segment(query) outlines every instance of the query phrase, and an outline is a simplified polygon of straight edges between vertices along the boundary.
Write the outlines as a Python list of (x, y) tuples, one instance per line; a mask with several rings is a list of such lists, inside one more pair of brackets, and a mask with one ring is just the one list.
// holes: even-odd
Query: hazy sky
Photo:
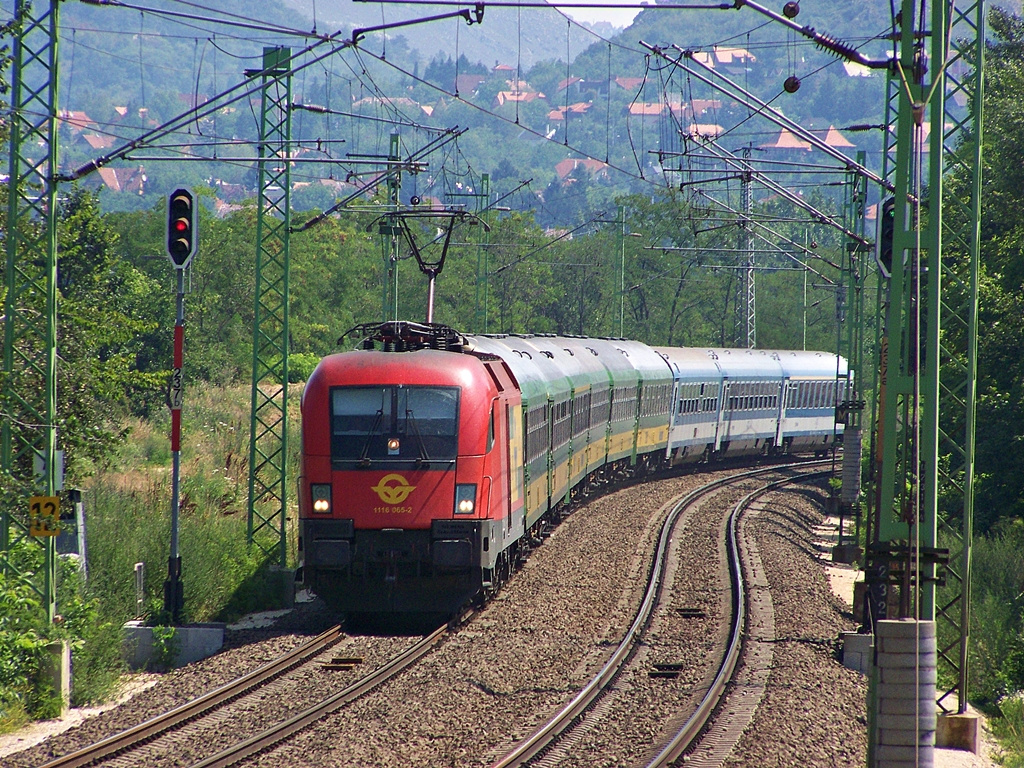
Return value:
[[(639, 13), (640, 9), (631, 9), (611, 8), (607, 9), (593, 8), (562, 8), (561, 10), (579, 22), (589, 22), (606, 21), (623, 28), (629, 26), (635, 16)], [(613, 4), (622, 4), (630, 0), (608, 0)], [(585, 2), (588, 0), (566, 0), (571, 3)], [(548, 0), (548, 2), (557, 2), (557, 0)], [(597, 3), (602, 0), (593, 0)]]

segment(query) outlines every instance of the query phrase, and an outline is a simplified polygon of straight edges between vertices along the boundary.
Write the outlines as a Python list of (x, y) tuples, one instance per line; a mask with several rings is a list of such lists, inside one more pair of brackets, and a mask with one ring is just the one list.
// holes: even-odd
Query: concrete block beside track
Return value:
[[(224, 644), (225, 623), (214, 623), (194, 624), (174, 627), (174, 634), (164, 650), (160, 648), (160, 642), (155, 638), (154, 627), (146, 626), (140, 621), (132, 621), (125, 624), (123, 628), (124, 655), (127, 663), (132, 669), (145, 669), (157, 664), (168, 664), (176, 668), (208, 657), (219, 651)], [(162, 654), (166, 658), (159, 658)]]
[(841, 636), (843, 652), (843, 666), (857, 671), (867, 675), (872, 665), (873, 649), (873, 635), (853, 632), (843, 632)]

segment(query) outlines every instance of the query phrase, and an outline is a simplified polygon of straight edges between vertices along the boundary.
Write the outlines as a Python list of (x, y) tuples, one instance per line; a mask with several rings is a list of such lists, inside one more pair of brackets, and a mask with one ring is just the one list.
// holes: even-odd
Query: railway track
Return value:
[(361, 697), (414, 664), (432, 649), (448, 631), (448, 625), (443, 625), (414, 644), (369, 674), (359, 679), (341, 691), (320, 701), (288, 719), (242, 742), (232, 746), (192, 766), (191, 768), (226, 768), (245, 758), (258, 754), (295, 734), (314, 722)]
[[(318, 695), (325, 700), (311, 712), (298, 713), (299, 704), (291, 702), (289, 713), (273, 715), (273, 707), (257, 727), (202, 719), (205, 735), (186, 737), (185, 750), (163, 747), (159, 764), (228, 765), (246, 758), (246, 764), (306, 766), (321, 765), (342, 743), (354, 764), (393, 766), (452, 764), (453, 755), (480, 755), (487, 765), (539, 728), (529, 712), (547, 712), (575, 696), (599, 667), (615, 692), (570, 719), (557, 744), (544, 757), (529, 758), (532, 765), (560, 764), (585, 765), (595, 739), (607, 745), (632, 744), (599, 764), (644, 765), (661, 745), (667, 717), (656, 715), (654, 727), (631, 731), (623, 742), (610, 723), (648, 717), (622, 695), (633, 693), (640, 699), (654, 691), (658, 704), (647, 712), (690, 712), (714, 676), (708, 671), (720, 655), (730, 601), (724, 573), (718, 577), (714, 556), (716, 531), (723, 527), (720, 501), (682, 519), (672, 537), (679, 575), (673, 582), (671, 564), (652, 566), (654, 542), (667, 536), (660, 523), (677, 504), (673, 497), (696, 486), (696, 480), (659, 494), (656, 506), (643, 507), (648, 492), (627, 490), (635, 499), (618, 514), (613, 497), (596, 501), (590, 514), (603, 523), (582, 525), (583, 518), (568, 518), (573, 537), (558, 536), (540, 551), (513, 590), (492, 603), (467, 632), (461, 632), (399, 680), (351, 707), (329, 695), (355, 680), (356, 672), (310, 674), (301, 707)], [(610, 647), (634, 621), (648, 573), (653, 573), (665, 592), (684, 597), (669, 612), (676, 619), (671, 634), (663, 611), (640, 627), (640, 635), (626, 659), (630, 675), (616, 678), (604, 671)], [(591, 610), (598, 587), (576, 565), (625, 536), (649, 542), (641, 549), (630, 547), (593, 572), (607, 575), (608, 583), (626, 585), (622, 592), (609, 592), (598, 610)], [(703, 660), (674, 680), (647, 679), (652, 662), (686, 661), (691, 658)], [(367, 745), (364, 719), (385, 710), (389, 715), (383, 723), (403, 723), (403, 729)], [(230, 734), (254, 734), (273, 721), (289, 718), (284, 724), (219, 754)], [(777, 465), (749, 474), (743, 490), (730, 490), (732, 504), (766, 472), (793, 471)], [(150, 765), (145, 750), (125, 753), (114, 765)], [(377, 651), (375, 666), (395, 653), (395, 645)], [(662, 508), (643, 526), (636, 511)], [(548, 602), (556, 594), (567, 599), (561, 613)], [(576, 535), (594, 531), (596, 539), (579, 544)], [(705, 557), (709, 564), (694, 581), (695, 566)], [(707, 615), (678, 618), (688, 608)], [(580, 621), (597, 621), (593, 629), (582, 631)], [(745, 675), (750, 663), (745, 650), (742, 670)], [(657, 648), (650, 633), (663, 633)], [(741, 686), (730, 688), (730, 705)], [(702, 637), (694, 646), (683, 637)], [(713, 735), (720, 729), (717, 721), (707, 732)], [(680, 657), (680, 648), (693, 648)]]
[(39, 768), (77, 768), (90, 765), (106, 758), (127, 752), (185, 723), (205, 715), (249, 692), (266, 684), (328, 649), (340, 640), (343, 635), (340, 625), (335, 625), (314, 638), (254, 671), (185, 704), (87, 747), (47, 762)]
[[(674, 528), (684, 512), (729, 486), (743, 480), (786, 469), (798, 469), (823, 463), (813, 462), (756, 469), (715, 480), (683, 496), (670, 511), (662, 526), (646, 592), (633, 622), (603, 667), (565, 706), (500, 759), (492, 764), (492, 768), (513, 768), (518, 766), (555, 764), (557, 759), (552, 752), (554, 746), (585, 722), (585, 716), (606, 703), (602, 700), (630, 663), (662, 600), (664, 587), (668, 580), (669, 549)], [(727, 649), (711, 684), (692, 714), (648, 765), (653, 768), (671, 765), (692, 749), (728, 689), (740, 657), (746, 614), (747, 599), (738, 531), (739, 519), (755, 500), (781, 485), (805, 481), (820, 472), (805, 472), (769, 482), (743, 497), (733, 508), (728, 519), (727, 549), (732, 590), (732, 606)], [(662, 665), (661, 671), (671, 674), (670, 665)]]
[[(345, 636), (337, 625), (264, 666), (181, 706), (87, 747), (48, 762), (39, 768), (75, 768), (94, 765), (133, 766), (149, 763), (148, 749), (164, 750), (156, 743), (158, 739), (189, 739), (189, 734), (184, 730), (202, 722), (220, 734), (236, 731), (231, 727), (219, 728), (220, 721), (229, 719), (222, 711), (227, 704), (239, 701), (303, 665), (317, 663), (323, 668), (351, 671), (361, 660), (337, 658), (321, 663), (317, 660)], [(207, 768), (228, 766), (277, 744), (322, 717), (356, 700), (409, 667), (429, 652), (449, 629), (445, 624), (419, 640), (354, 682), (251, 737), (234, 744), (194, 764), (195, 768)]]

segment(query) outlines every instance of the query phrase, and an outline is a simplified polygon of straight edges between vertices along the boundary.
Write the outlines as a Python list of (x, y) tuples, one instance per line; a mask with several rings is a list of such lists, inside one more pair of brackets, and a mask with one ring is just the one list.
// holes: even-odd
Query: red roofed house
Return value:
[(712, 49), (716, 64), (716, 69), (721, 69), (732, 74), (742, 74), (747, 68), (751, 64), (756, 61), (756, 57), (745, 49), (725, 46), (717, 46)]
[(619, 87), (631, 92), (636, 92), (641, 87), (644, 82), (644, 77), (617, 77), (613, 80)]
[(793, 133), (783, 128), (778, 135), (773, 141), (760, 145), (760, 148), (767, 149), (798, 150), (810, 151), (811, 147), (810, 143), (797, 138)]
[(217, 191), (217, 198), (230, 203), (238, 203), (253, 197), (255, 193), (241, 184), (237, 184), (227, 183), (220, 179), (215, 179), (213, 185)]
[(723, 134), (724, 131), (721, 125), (706, 123), (692, 123), (687, 130), (687, 134), (691, 137), (696, 139), (717, 138)]
[(756, 61), (756, 57), (746, 49), (736, 47), (722, 46), (714, 46), (712, 50), (716, 62), (723, 65), (752, 63)]
[(407, 97), (388, 97), (368, 96), (353, 102), (352, 107), (358, 107), (384, 105), (412, 109), (419, 109), (419, 103)]
[(529, 91), (499, 91), (495, 98), (495, 102), (496, 106), (501, 106), (507, 103), (529, 103), (539, 98), (545, 98), (544, 93)]
[(826, 130), (817, 130), (812, 132), (816, 137), (822, 140), (829, 146), (836, 148), (852, 148), (856, 146), (844, 137), (835, 127), (831, 126)]
[(141, 195), (145, 194), (145, 185), (147, 178), (143, 166), (135, 168), (100, 168), (97, 172), (104, 185), (109, 189), (115, 192), (123, 192)]
[(576, 170), (583, 167), (592, 177), (598, 175), (605, 175), (607, 166), (604, 162), (589, 158), (567, 158), (556, 164), (555, 170), (560, 179), (565, 179)]
[(83, 134), (82, 139), (92, 148), (96, 150), (100, 150), (112, 147), (115, 139), (111, 136), (105, 136), (91, 133), (89, 134)]
[(567, 115), (581, 115), (586, 113), (592, 106), (592, 102), (579, 102), (566, 106), (560, 106), (548, 112), (547, 120), (556, 122), (565, 120)]
[(476, 74), (465, 74), (461, 75), (457, 75), (454, 82), (454, 92), (460, 95), (475, 92), (478, 86), (486, 80), (486, 75)]
[(629, 105), (627, 109), (630, 116), (639, 117), (656, 117), (661, 115), (665, 109), (664, 103), (656, 103), (634, 102)]
[(703, 64), (709, 68), (714, 68), (714, 57), (711, 52), (701, 51), (695, 51), (692, 55), (693, 59)]
[(72, 133), (77, 133), (83, 130), (95, 127), (95, 122), (83, 111), (58, 110), (58, 119), (59, 121), (68, 125)]
[(578, 94), (580, 89), (580, 85), (583, 81), (582, 77), (574, 76), (570, 76), (559, 83), (557, 87), (557, 92), (563, 92), (570, 88), (572, 93)]
[(722, 101), (717, 99), (705, 99), (693, 98), (690, 103), (692, 114), (696, 117), (703, 115), (710, 111), (715, 111), (722, 108)]

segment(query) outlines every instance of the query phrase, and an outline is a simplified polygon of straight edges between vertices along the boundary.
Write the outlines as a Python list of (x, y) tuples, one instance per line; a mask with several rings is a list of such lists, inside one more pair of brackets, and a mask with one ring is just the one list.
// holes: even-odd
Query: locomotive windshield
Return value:
[(456, 458), (459, 393), (458, 387), (394, 386), (370, 386), (336, 387), (331, 390), (332, 460), (336, 463), (354, 463), (358, 466), (378, 466), (382, 463), (413, 463), (419, 465), (431, 462), (450, 461)]

